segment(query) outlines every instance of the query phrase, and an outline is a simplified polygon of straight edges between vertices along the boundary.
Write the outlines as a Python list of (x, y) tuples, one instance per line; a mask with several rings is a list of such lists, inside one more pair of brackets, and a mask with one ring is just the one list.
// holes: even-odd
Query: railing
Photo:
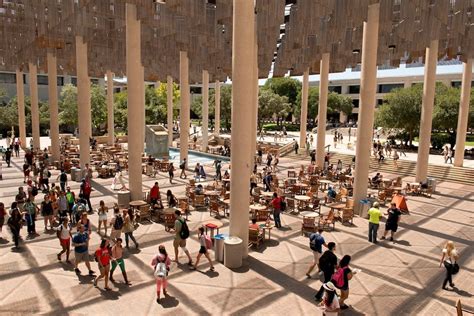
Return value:
[(325, 149), (326, 147), (328, 154), (330, 150), (330, 145), (331, 147), (330, 143), (329, 145), (327, 145), (326, 144)]
[(279, 156), (282, 157), (284, 156), (293, 150), (294, 146), (294, 145), (296, 141), (293, 141), (279, 148)]

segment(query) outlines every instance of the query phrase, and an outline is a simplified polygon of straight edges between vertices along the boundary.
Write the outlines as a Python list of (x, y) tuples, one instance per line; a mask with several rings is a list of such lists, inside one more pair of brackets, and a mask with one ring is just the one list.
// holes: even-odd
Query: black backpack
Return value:
[(189, 236), (189, 229), (187, 225), (185, 220), (179, 220), (182, 225), (181, 224), (181, 229), (179, 234), (181, 239), (187, 239)]
[(119, 230), (122, 229), (124, 223), (123, 219), (121, 215), (117, 215), (114, 223), (114, 226), (113, 226), (115, 230)]
[(280, 210), (284, 212), (286, 209), (286, 202), (282, 199), (281, 198), (280, 205)]
[(62, 174), (61, 172), (60, 178), (60, 182), (67, 182), (67, 175), (64, 171)]
[(180, 169), (185, 169), (185, 162), (182, 162), (180, 165)]
[(34, 196), (38, 195), (38, 188), (35, 186), (33, 186), (32, 189), (32, 196)]

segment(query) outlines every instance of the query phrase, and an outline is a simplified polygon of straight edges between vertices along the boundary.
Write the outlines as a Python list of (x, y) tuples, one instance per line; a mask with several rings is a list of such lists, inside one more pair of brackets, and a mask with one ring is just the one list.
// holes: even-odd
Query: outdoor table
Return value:
[(306, 208), (307, 204), (311, 199), (309, 196), (303, 195), (295, 195), (295, 201), (296, 199), (299, 203), (298, 207), (299, 209), (303, 209)]
[(394, 191), (398, 191), (400, 194), (403, 190), (403, 187), (399, 186), (394, 186), (389, 188), (392, 189)]
[(271, 199), (273, 196), (274, 192), (261, 192), (260, 195), (262, 197), (267, 200), (267, 199)]
[(257, 211), (262, 211), (267, 209), (267, 206), (259, 204), (253, 204), (249, 206), (250, 210), (252, 210), (252, 212)]
[(332, 181), (328, 180), (326, 180), (322, 179), (324, 180), (319, 180), (319, 185), (321, 190), (321, 186), (323, 192), (327, 190), (328, 185), (332, 184)]
[[(337, 213), (337, 215), (339, 215), (339, 211), (346, 207), (346, 203), (344, 202), (336, 202), (327, 205), (325, 205), (331, 209), (329, 210), (333, 210), (335, 211), (334, 213), (338, 212)], [(335, 217), (339, 217), (341, 216), (337, 216)]]
[(136, 201), (132, 201), (128, 204), (133, 208), (136, 208), (138, 211), (139, 207), (147, 205), (148, 203), (142, 200), (134, 200)]
[[(267, 226), (266, 224), (261, 224), (259, 226), (261, 230), (262, 228), (263, 234), (264, 241), (265, 240), (270, 240), (271, 238), (271, 231), (275, 226), (270, 224), (270, 225)], [(266, 232), (268, 229), (268, 239), (264, 238), (266, 237)]]
[(319, 216), (317, 213), (310, 211), (303, 211), (305, 212), (301, 212), (300, 215), (301, 215), (305, 218), (315, 218)]
[(214, 236), (214, 229), (216, 229), (217, 234), (219, 234), (219, 230), (223, 225), (224, 224), (220, 221), (216, 220), (210, 220), (202, 223), (205, 228), (205, 233), (207, 234), (208, 229), (210, 229), (210, 234), (211, 240)]

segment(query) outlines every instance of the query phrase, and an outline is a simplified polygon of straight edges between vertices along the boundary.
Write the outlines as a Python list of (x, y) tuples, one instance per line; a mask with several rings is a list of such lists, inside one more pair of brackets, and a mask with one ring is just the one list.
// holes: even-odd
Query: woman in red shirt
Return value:
[(94, 286), (97, 286), (98, 279), (99, 280), (103, 278), (105, 279), (105, 285), (104, 289), (107, 290), (112, 290), (108, 286), (110, 266), (110, 256), (109, 241), (106, 239), (102, 239), (101, 242), (100, 246), (95, 252), (95, 258), (98, 263), (99, 271), (100, 269), (101, 274), (94, 279)]

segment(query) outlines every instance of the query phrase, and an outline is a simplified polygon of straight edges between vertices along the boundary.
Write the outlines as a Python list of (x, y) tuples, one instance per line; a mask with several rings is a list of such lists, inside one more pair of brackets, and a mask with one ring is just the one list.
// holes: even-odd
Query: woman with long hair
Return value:
[(214, 271), (214, 267), (211, 259), (209, 253), (206, 242), (207, 236), (204, 232), (204, 227), (200, 226), (198, 230), (198, 237), (200, 244), (200, 249), (196, 259), (195, 265), (191, 267), (192, 270), (196, 270), (200, 260), (201, 256), (204, 255), (208, 260), (210, 264), (210, 271)]
[(102, 200), (101, 199), (99, 208), (97, 210), (99, 218), (98, 223), (98, 227), (97, 232), (100, 234), (102, 224), (104, 226), (105, 234), (104, 236), (107, 236), (107, 219), (108, 207), (106, 207), (104, 201)]
[(62, 254), (66, 253), (66, 263), (70, 263), (69, 259), (70, 251), (70, 245), (72, 236), (71, 231), (68, 224), (69, 220), (66, 216), (64, 219), (63, 217), (62, 223), (57, 229), (57, 236), (60, 242), (61, 248), (62, 246), (62, 251), (57, 254), (57, 257), (60, 262)]
[(134, 223), (134, 216), (133, 209), (129, 208), (131, 209), (125, 210), (124, 210), (123, 214), (124, 220), (123, 231), (125, 234), (126, 248), (129, 248), (129, 239), (131, 239), (134, 243), (137, 249), (138, 249), (139, 245), (133, 235), (133, 231), (135, 230)]
[[(350, 259), (351, 261), (351, 256), (347, 255), (346, 255), (339, 261), (339, 266), (335, 274), (338, 274), (339, 270), (342, 269), (343, 277), (344, 281), (342, 286), (340, 288), (341, 292), (340, 303), (340, 308), (342, 309), (346, 309), (349, 307), (344, 303), (347, 298), (348, 298), (349, 294), (349, 282), (352, 278), (354, 273), (352, 271), (349, 267)], [(335, 276), (336, 275), (333, 275), (333, 280)]]
[(99, 269), (100, 273), (94, 280), (94, 286), (97, 286), (97, 282), (104, 277), (105, 284), (104, 289), (110, 292), (111, 288), (110, 289), (108, 285), (109, 279), (110, 264), (111, 256), (109, 246), (109, 241), (106, 239), (102, 239), (101, 242), (100, 247), (96, 250), (95, 254), (95, 258), (98, 264)]
[(440, 262), (440, 267), (441, 267), (443, 263), (446, 269), (446, 276), (443, 282), (442, 289), (447, 290), (446, 286), (449, 281), (450, 288), (455, 286), (452, 280), (453, 270), (455, 264), (459, 256), (454, 244), (452, 241), (448, 241), (445, 247), (442, 251), (442, 256)]
[(167, 293), (166, 289), (168, 284), (167, 280), (167, 276), (170, 268), (171, 261), (164, 246), (165, 245), (160, 245), (158, 249), (158, 253), (152, 260), (151, 264), (154, 270), (154, 274), (156, 278), (156, 288), (157, 298), (156, 300), (159, 304), (161, 288), (163, 289), (163, 293), (166, 297)]

